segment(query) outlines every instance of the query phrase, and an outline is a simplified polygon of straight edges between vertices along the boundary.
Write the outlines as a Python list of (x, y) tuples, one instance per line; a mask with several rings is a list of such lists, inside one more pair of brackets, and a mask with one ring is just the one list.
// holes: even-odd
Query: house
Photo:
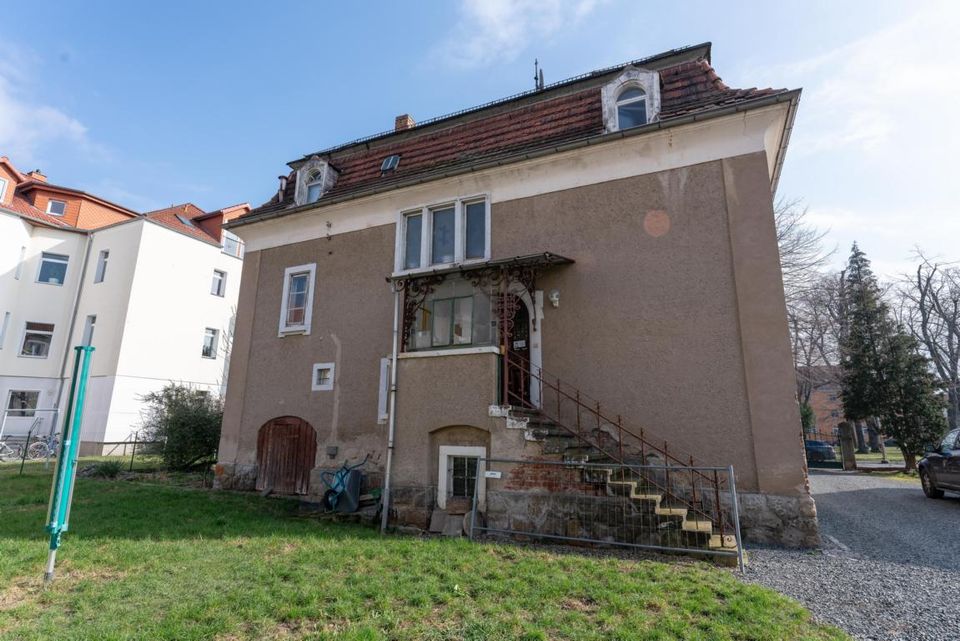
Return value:
[(116, 451), (114, 443), (128, 441), (141, 424), (142, 396), (174, 380), (220, 393), (224, 385), (227, 349), (238, 293), (243, 251), (242, 241), (221, 229), (222, 223), (250, 211), (246, 204), (206, 213), (190, 203), (142, 215), (83, 191), (49, 184), (40, 172), (20, 173), (6, 157), (0, 158), (0, 394), (4, 435), (48, 434), (62, 417), (55, 409), (65, 407), (75, 345), (94, 345), (83, 425), (81, 453), (88, 454)]
[[(557, 384), (597, 400), (596, 431), (580, 438), (595, 450), (612, 451), (602, 440), (630, 428), (633, 450), (659, 451), (660, 460), (678, 463), (672, 452), (689, 452), (696, 465), (735, 466), (747, 537), (805, 545), (817, 540), (815, 509), (806, 482), (772, 206), (800, 94), (799, 90), (733, 89), (724, 84), (711, 66), (711, 46), (704, 43), (612, 67), (418, 124), (408, 115), (397, 116), (393, 130), (294, 159), (272, 200), (227, 224), (247, 246), (217, 474), (219, 486), (297, 494), (316, 502), (325, 491), (320, 472), (365, 458), (371, 485), (383, 484), (393, 522), (426, 528), (434, 511), (484, 491), (483, 458), (542, 460), (567, 454), (550, 454), (530, 426), (550, 413)], [(573, 430), (566, 418), (552, 414), (551, 429)]]

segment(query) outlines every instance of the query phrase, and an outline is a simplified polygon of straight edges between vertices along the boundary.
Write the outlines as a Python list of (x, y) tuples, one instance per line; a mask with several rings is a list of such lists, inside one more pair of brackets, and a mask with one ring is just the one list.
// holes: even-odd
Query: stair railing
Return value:
[[(724, 535), (726, 524), (720, 498), (724, 490), (725, 478), (715, 471), (711, 474), (694, 468), (694, 456), (670, 450), (668, 442), (664, 440), (662, 446), (656, 444), (643, 429), (633, 430), (625, 426), (621, 415), (612, 416), (605, 413), (599, 401), (590, 397), (571, 385), (535, 366), (526, 358), (511, 350), (507, 350), (504, 370), (508, 405), (538, 412), (588, 446), (596, 449), (609, 458), (629, 467), (625, 454), (625, 437), (632, 438), (640, 451), (640, 457), (645, 467), (648, 463), (648, 456), (653, 455), (663, 459), (663, 483), (645, 471), (640, 471), (644, 482), (658, 490), (663, 496), (687, 509), (690, 513), (708, 520)], [(689, 498), (674, 489), (677, 485), (677, 474), (689, 479)], [(604, 445), (604, 423), (616, 432), (614, 447)], [(529, 385), (538, 385), (540, 406), (536, 408), (530, 400)], [(715, 508), (712, 512), (704, 509), (706, 493), (712, 494)], [(597, 436), (592, 441), (589, 432), (584, 431), (585, 418)], [(565, 418), (563, 411), (565, 406), (572, 405), (576, 412)], [(557, 401), (549, 410), (545, 390)]]

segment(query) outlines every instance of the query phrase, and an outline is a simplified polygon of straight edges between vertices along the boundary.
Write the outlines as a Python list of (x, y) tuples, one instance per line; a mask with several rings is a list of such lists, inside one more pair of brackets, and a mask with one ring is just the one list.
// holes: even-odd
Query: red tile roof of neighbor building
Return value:
[[(295, 170), (289, 174), (284, 191), (240, 219), (254, 219), (265, 215), (278, 214), (295, 207), (296, 167), (314, 156), (326, 160), (339, 172), (336, 182), (312, 207), (375, 189), (381, 189), (477, 163), (503, 161), (527, 153), (549, 149), (562, 144), (604, 134), (600, 87), (630, 65), (659, 71), (661, 108), (657, 120), (660, 126), (670, 125), (670, 121), (716, 111), (756, 100), (794, 92), (784, 89), (735, 89), (725, 85), (710, 64), (710, 44), (706, 43), (601, 70), (459, 113), (425, 122), (408, 129), (387, 132), (311, 154), (289, 164)], [(393, 171), (381, 174), (381, 162), (393, 154), (401, 156), (399, 166)]]
[(144, 216), (151, 221), (178, 232), (202, 241), (220, 246), (220, 237), (214, 238), (192, 220), (205, 217), (207, 213), (191, 203), (185, 203), (145, 213)]
[(59, 218), (59, 217), (48, 214), (42, 211), (17, 194), (15, 194), (11, 202), (5, 206), (0, 206), (31, 221), (43, 224), (47, 226), (69, 230), (75, 230), (75, 228)]

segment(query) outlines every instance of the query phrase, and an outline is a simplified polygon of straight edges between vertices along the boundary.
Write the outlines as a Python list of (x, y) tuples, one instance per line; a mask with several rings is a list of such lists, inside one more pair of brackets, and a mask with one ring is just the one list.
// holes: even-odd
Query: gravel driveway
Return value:
[(748, 548), (750, 559), (745, 579), (771, 587), (802, 602), (819, 620), (840, 627), (859, 639), (919, 641), (960, 639), (960, 499), (953, 496), (937, 501), (924, 498), (918, 482), (902, 481), (866, 475), (811, 470), (811, 488), (816, 502), (825, 549), (807, 552)]

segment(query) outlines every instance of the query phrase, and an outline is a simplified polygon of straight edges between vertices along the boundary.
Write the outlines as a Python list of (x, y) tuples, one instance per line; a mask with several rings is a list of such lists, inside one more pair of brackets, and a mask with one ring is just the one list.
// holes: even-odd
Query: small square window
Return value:
[(205, 331), (202, 349), (202, 357), (216, 360), (218, 343), (219, 331), (216, 329), (210, 328), (206, 328)]
[(39, 391), (32, 391), (10, 390), (7, 406), (8, 411), (7, 416), (12, 417), (33, 417), (38, 406), (39, 396)]
[(40, 283), (56, 285), (63, 285), (66, 275), (69, 257), (64, 255), (42, 252), (40, 268), (38, 273), (37, 282)]
[(100, 283), (104, 281), (109, 257), (109, 250), (103, 250), (99, 252), (97, 265), (95, 273), (94, 283)]
[(48, 358), (54, 330), (54, 324), (31, 322), (25, 323), (25, 330), (20, 356), (38, 358)]
[(47, 206), (46, 213), (56, 216), (62, 216), (65, 214), (67, 205), (66, 202), (58, 200), (49, 200)]
[(319, 363), (313, 365), (312, 372), (312, 391), (328, 391), (333, 389), (334, 385), (334, 381), (335, 363)]

